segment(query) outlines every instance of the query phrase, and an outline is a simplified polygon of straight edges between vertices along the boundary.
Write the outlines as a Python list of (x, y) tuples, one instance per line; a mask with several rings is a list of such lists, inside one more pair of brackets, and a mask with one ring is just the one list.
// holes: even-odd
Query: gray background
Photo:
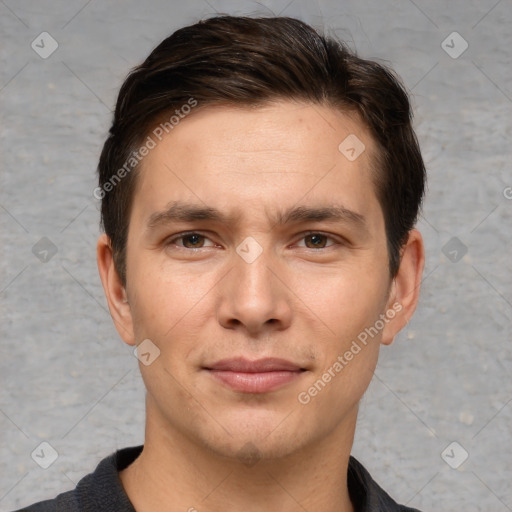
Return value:
[[(71, 488), (105, 456), (118, 448), (143, 442), (144, 394), (136, 360), (115, 332), (107, 310), (95, 262), (99, 202), (93, 198), (96, 164), (118, 90), (128, 70), (141, 61), (158, 42), (177, 28), (215, 13), (295, 16), (347, 41), (361, 56), (383, 60), (395, 68), (412, 94), (416, 111), (415, 124), (429, 172), (429, 193), (419, 225), (426, 241), (427, 259), (420, 304), (416, 315), (391, 347), (383, 347), (376, 375), (362, 403), (353, 453), (396, 500), (424, 510), (512, 511), (512, 357), (511, 334), (512, 304), (511, 261), (512, 180), (510, 150), (512, 130), (512, 0), (460, 1), (322, 1), (290, 0), (261, 2), (198, 0), (193, 2), (137, 1), (28, 1), (0, 0), (1, 51), (0, 55), (1, 147), (0, 210), (1, 240), (0, 305), (1, 309), (0, 508), (4, 512)], [(43, 440), (48, 442), (60, 455), (48, 469), (42, 469), (30, 456)], [(60, 45), (53, 54), (44, 60), (30, 46), (46, 30)], [(455, 30), (470, 46), (454, 59), (441, 44)], [(461, 445), (448, 452), (450, 461), (460, 463), (464, 449), (470, 456), (455, 470), (440, 455), (454, 440)], [(453, 54), (462, 51), (464, 42), (451, 35), (443, 46)]]

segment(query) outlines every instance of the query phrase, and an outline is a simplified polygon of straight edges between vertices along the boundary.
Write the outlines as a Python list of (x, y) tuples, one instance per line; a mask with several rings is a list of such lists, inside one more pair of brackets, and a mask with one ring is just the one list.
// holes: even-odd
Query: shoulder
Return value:
[(15, 512), (77, 512), (80, 510), (76, 501), (75, 492), (74, 490), (60, 494), (54, 499), (42, 501), (20, 509)]
[(118, 451), (104, 459), (100, 462), (94, 472), (87, 475), (80, 480), (75, 489), (61, 494), (54, 499), (42, 501), (20, 509), (15, 512), (97, 512), (105, 509), (111, 512), (135, 512), (122, 486), (118, 473), (136, 459), (142, 450), (142, 446), (128, 448)]
[(421, 512), (418, 510), (399, 504), (375, 482), (367, 470), (355, 458), (351, 456), (349, 462), (347, 481), (350, 496), (356, 508), (357, 512)]

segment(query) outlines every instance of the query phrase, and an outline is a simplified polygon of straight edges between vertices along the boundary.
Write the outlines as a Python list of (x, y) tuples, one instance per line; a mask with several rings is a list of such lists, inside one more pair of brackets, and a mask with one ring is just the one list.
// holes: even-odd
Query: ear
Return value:
[(391, 319), (391, 312), (395, 313), (391, 320), (385, 326), (382, 333), (381, 343), (385, 345), (390, 345), (398, 333), (408, 322), (412, 316), (418, 303), (422, 276), (425, 262), (424, 246), (421, 234), (418, 230), (414, 229), (409, 232), (407, 243), (402, 247), (400, 264), (398, 272), (393, 280), (387, 304), (387, 311), (386, 315)]
[(100, 276), (110, 312), (116, 328), (123, 341), (129, 345), (135, 345), (135, 339), (133, 327), (133, 320), (130, 306), (128, 302), (126, 290), (115, 267), (110, 239), (106, 234), (102, 234), (98, 240), (97, 247), (97, 263)]

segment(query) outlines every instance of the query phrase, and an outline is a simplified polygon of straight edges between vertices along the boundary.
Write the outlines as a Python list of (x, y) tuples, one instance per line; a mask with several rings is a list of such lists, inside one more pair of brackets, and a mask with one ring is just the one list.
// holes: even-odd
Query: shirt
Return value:
[[(123, 449), (118, 451), (101, 461), (93, 473), (87, 475), (80, 480), (75, 489), (58, 495), (55, 499), (43, 501), (21, 509), (15, 512), (136, 512), (121, 484), (118, 472), (129, 466), (141, 453), (143, 446), (137, 446)], [(374, 481), (368, 472), (352, 455), (349, 460), (347, 482), (350, 497), (356, 512), (419, 512), (418, 510), (399, 505)]]

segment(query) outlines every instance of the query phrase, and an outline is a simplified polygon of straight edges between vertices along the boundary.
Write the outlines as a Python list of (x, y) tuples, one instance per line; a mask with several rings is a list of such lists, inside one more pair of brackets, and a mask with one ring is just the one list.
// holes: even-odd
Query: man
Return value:
[(413, 129), (408, 96), (392, 73), (375, 62), (360, 59), (336, 41), (325, 38), (300, 21), (288, 18), (215, 17), (182, 29), (167, 38), (127, 78), (120, 91), (113, 123), (99, 161), (99, 185), (93, 194), (102, 201), (103, 234), (98, 241), (98, 267), (113, 321), (123, 341), (136, 347), (147, 392), (145, 446), (121, 450), (106, 459), (72, 491), (25, 509), (31, 511), (282, 511), (412, 511), (390, 498), (351, 455), (359, 402), (372, 378), (381, 344), (389, 345), (411, 317), (417, 304), (424, 259), (422, 237), (414, 227), (424, 192), (425, 169)]

